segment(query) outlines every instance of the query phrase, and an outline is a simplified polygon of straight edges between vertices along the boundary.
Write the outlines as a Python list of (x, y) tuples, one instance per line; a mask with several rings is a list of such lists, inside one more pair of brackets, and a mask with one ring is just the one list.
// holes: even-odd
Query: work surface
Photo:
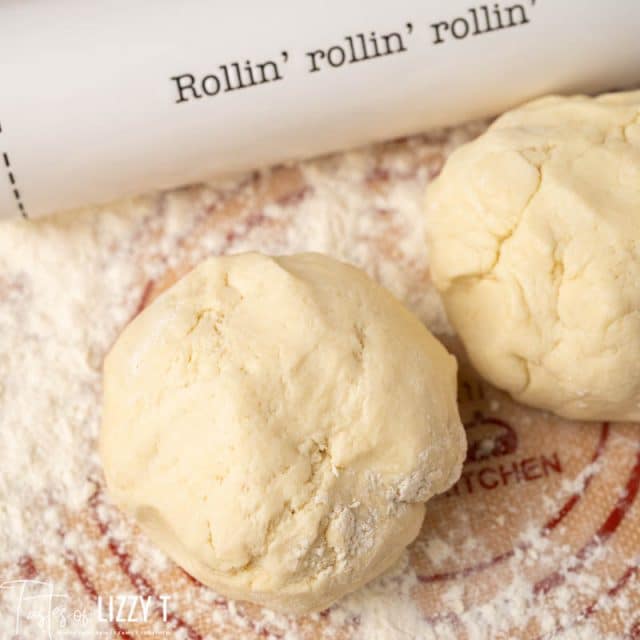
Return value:
[[(33, 222), (0, 225), (0, 631), (0, 637), (41, 638), (145, 637), (210, 638), (640, 638), (640, 432), (637, 425), (571, 423), (518, 405), (477, 379), (466, 363), (432, 286), (424, 235), (428, 222), (423, 212), (423, 192), (451, 149), (481, 132), (485, 125), (476, 124), (326, 158)], [(278, 254), (315, 250), (359, 265), (406, 303), (462, 359), (459, 396), (470, 447), (462, 478), (452, 490), (429, 503), (423, 530), (400, 564), (388, 574), (318, 615), (293, 620), (249, 604), (228, 602), (177, 568), (110, 504), (96, 451), (99, 427), (102, 359), (123, 326), (158, 294), (205, 256), (251, 250)]]

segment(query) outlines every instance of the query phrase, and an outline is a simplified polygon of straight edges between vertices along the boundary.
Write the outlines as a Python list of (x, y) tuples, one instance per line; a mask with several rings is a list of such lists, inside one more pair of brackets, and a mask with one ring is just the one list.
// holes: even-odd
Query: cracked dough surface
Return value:
[(439, 178), (429, 188), (427, 202), (431, 228), (430, 239), (432, 277), (443, 296), (449, 318), (460, 335), (477, 370), (494, 384), (510, 392), (517, 400), (578, 420), (640, 420), (640, 91), (592, 97), (546, 97), (503, 115), (479, 139), (453, 152)]
[(283, 611), (296, 613), (323, 608), (387, 569), (416, 536), (422, 524), (427, 499), (451, 486), (458, 479), (466, 446), (456, 404), (456, 361), (414, 316), (360, 270), (316, 253), (274, 258), (253, 253), (208, 259), (152, 303), (126, 328), (105, 361), (103, 422), (100, 447), (108, 486), (114, 501), (134, 516), (151, 538), (194, 576), (227, 596), (255, 601)]

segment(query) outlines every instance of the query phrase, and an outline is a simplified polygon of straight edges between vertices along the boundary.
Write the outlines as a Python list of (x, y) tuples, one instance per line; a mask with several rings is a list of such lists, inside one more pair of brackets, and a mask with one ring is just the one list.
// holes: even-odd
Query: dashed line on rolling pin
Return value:
[[(26, 219), (28, 218), (17, 183), (14, 172), (13, 172), (10, 160), (7, 152), (3, 152), (2, 155), (8, 178), (15, 201), (22, 217)], [(2, 132), (2, 128), (0, 124), (0, 133)]]

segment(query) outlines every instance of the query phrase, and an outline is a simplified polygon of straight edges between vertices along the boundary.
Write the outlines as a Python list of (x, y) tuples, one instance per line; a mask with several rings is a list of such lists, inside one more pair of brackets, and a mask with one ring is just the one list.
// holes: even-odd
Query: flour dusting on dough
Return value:
[[(510, 577), (484, 598), (455, 582), (444, 588), (439, 602), (426, 602), (444, 615), (435, 620), (416, 603), (415, 594), (425, 588), (419, 577), (426, 571), (444, 571), (454, 559), (460, 565), (485, 558), (487, 552), (473, 522), (455, 510), (447, 534), (422, 536), (392, 571), (322, 614), (294, 620), (248, 604), (228, 602), (186, 577), (105, 498), (102, 475), (95, 452), (100, 414), (102, 358), (128, 319), (176, 277), (208, 255), (256, 250), (278, 254), (314, 249), (360, 266), (404, 301), (436, 334), (450, 334), (439, 298), (431, 285), (424, 243), (423, 191), (451, 149), (482, 131), (483, 124), (466, 127), (217, 182), (27, 223), (0, 224), (0, 452), (0, 569), (1, 581), (32, 576), (51, 580), (78, 605), (93, 611), (95, 606), (72, 563), (84, 569), (84, 579), (106, 594), (145, 592), (140, 576), (159, 589), (170, 588), (173, 638), (197, 638), (194, 629), (216, 628), (215, 638), (326, 639), (496, 638), (502, 630), (534, 625), (543, 633), (567, 624), (566, 638), (603, 638), (598, 625), (590, 619), (576, 624), (562, 612), (597, 591), (602, 608), (610, 607), (633, 625), (640, 598), (637, 579), (609, 600), (601, 595), (615, 580), (589, 567), (575, 576), (563, 562), (572, 555), (562, 545), (552, 546), (534, 530), (504, 537), (526, 546), (505, 565)], [(543, 603), (537, 601), (525, 573), (538, 566), (561, 569), (566, 581)], [(580, 485), (580, 479), (554, 494), (539, 495), (530, 519), (538, 521)], [(5, 591), (0, 596), (0, 636), (13, 633), (15, 600)], [(626, 442), (620, 434), (615, 441), (620, 461), (638, 445), (632, 434)], [(110, 631), (109, 626), (92, 619), (86, 626), (72, 631)], [(496, 518), (496, 529), (505, 530), (511, 514), (507, 509)], [(443, 497), (427, 507), (436, 513), (451, 498)], [(522, 426), (535, 426), (529, 413), (520, 417)], [(156, 612), (152, 628), (167, 631)], [(35, 626), (24, 626), (24, 633), (36, 638)], [(492, 411), (502, 410), (508, 401), (501, 399)]]

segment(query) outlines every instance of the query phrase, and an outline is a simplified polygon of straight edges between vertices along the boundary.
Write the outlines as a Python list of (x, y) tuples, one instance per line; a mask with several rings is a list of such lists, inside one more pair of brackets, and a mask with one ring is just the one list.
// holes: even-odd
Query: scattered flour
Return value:
[[(421, 583), (408, 553), (391, 572), (338, 603), (328, 612), (297, 621), (244, 603), (228, 602), (208, 589), (186, 582), (182, 574), (101, 496), (93, 512), (89, 506), (103, 480), (95, 449), (100, 417), (101, 366), (104, 355), (122, 327), (136, 312), (146, 289), (162, 282), (167, 272), (184, 270), (209, 254), (253, 250), (277, 253), (317, 250), (359, 265), (403, 300), (437, 333), (450, 333), (440, 302), (429, 282), (424, 242), (423, 191), (448, 151), (483, 129), (480, 124), (446, 133), (373, 148), (198, 187), (193, 187), (30, 223), (19, 222), (0, 224), (0, 581), (29, 577), (51, 579), (73, 597), (88, 600), (69, 562), (71, 553), (95, 580), (112, 577), (119, 588), (136, 586), (123, 580), (121, 550), (130, 557), (128, 571), (145, 575), (154, 584), (180, 584), (171, 607), (183, 623), (172, 625), (169, 637), (192, 638), (200, 620), (216, 627), (216, 638), (260, 637), (288, 640), (361, 638), (365, 639), (500, 638), (534, 622), (543, 633), (572, 622), (561, 617), (575, 598), (595, 595), (603, 589), (602, 577), (585, 571), (573, 574), (562, 564), (569, 554), (563, 546), (550, 547), (548, 539), (532, 529), (520, 535), (520, 550), (505, 564), (506, 583), (480, 599), (458, 580), (443, 588), (440, 601), (445, 615), (431, 619), (411, 595), (432, 593)], [(457, 525), (469, 532), (463, 544), (436, 537), (419, 540), (415, 547), (437, 571), (455, 557), (477, 558), (480, 553), (472, 524), (461, 516)], [(541, 602), (523, 573), (530, 566), (565, 569), (566, 582), (553, 592), (553, 607)], [(0, 594), (0, 637), (15, 633), (15, 595)], [(594, 639), (603, 635), (587, 620), (556, 637)], [(266, 185), (286, 175), (296, 188), (284, 198), (265, 194)], [(638, 607), (637, 592), (631, 591), (616, 600), (616, 606), (632, 611)], [(94, 620), (76, 631), (90, 638), (110, 627)], [(584, 488), (588, 470), (561, 490), (562, 495)], [(551, 512), (560, 496), (541, 496), (539, 508)], [(25, 622), (25, 637), (37, 639), (37, 621)], [(95, 537), (102, 522), (108, 524), (108, 534)], [(88, 537), (82, 513), (95, 532)], [(156, 620), (156, 629), (166, 632), (168, 628)], [(497, 526), (504, 526), (504, 516), (497, 517)]]

